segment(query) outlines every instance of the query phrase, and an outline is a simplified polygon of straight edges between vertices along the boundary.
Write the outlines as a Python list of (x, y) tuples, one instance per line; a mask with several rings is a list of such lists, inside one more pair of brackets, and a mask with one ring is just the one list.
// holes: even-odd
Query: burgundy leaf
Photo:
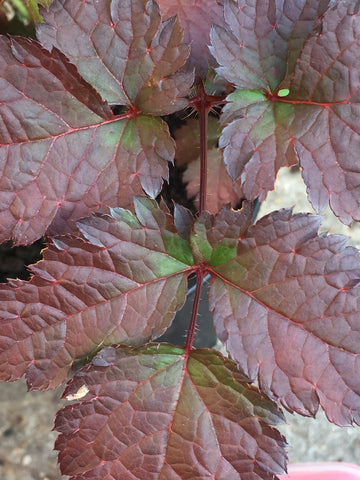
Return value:
[(95, 216), (78, 223), (84, 238), (64, 237), (56, 240), (44, 252), (44, 260), (31, 267), (34, 275), (29, 282), (14, 280), (0, 289), (0, 380), (16, 380), (25, 374), (29, 389), (45, 389), (54, 387), (63, 382), (74, 361), (95, 353), (102, 345), (117, 343), (141, 344), (159, 336), (168, 328), (177, 310), (181, 307), (185, 300), (187, 279), (193, 261), (189, 244), (177, 235), (170, 215), (150, 199), (138, 198), (135, 203), (137, 217), (127, 210), (115, 209), (110, 216)]
[(211, 45), (210, 49), (220, 66), (217, 70), (219, 74), (238, 87), (248, 90), (267, 89), (274, 92), (288, 75), (292, 75), (294, 66), (308, 35), (312, 30), (317, 19), (325, 12), (329, 5), (335, 3), (330, 0), (287, 0), (280, 2), (273, 0), (240, 0), (236, 3), (232, 0), (226, 0), (224, 10), (225, 19), (228, 30), (218, 25), (214, 26), (211, 32)]
[(269, 190), (273, 189), (278, 170), (284, 166), (291, 166), (297, 164), (298, 157), (294, 147), (294, 140), (290, 136), (288, 131), (287, 122), (292, 119), (292, 105), (278, 101), (274, 102), (267, 99), (265, 94), (260, 91), (237, 90), (227, 97), (228, 102), (223, 111), (222, 122), (225, 126), (219, 141), (219, 147), (224, 149), (224, 161), (228, 172), (232, 179), (240, 183), (244, 196), (251, 200), (258, 199), (264, 201)]
[(360, 265), (358, 251), (346, 246), (347, 238), (337, 235), (316, 235), (321, 219), (309, 214), (292, 215), (290, 210), (283, 210), (264, 217), (240, 239), (236, 254), (229, 252), (224, 261), (212, 269), (213, 280), (210, 295), (211, 308), (214, 312), (216, 330), (231, 356), (252, 380), (258, 375), (260, 388), (266, 393), (280, 399), (287, 409), (306, 415), (315, 415), (320, 403), (330, 421), (341, 425), (360, 424), (360, 390), (359, 383), (360, 365), (358, 360), (360, 351), (359, 300)]
[(269, 480), (274, 478), (273, 474), (284, 472), (286, 459), (284, 438), (272, 426), (283, 422), (283, 415), (277, 406), (252, 386), (248, 385), (234, 362), (211, 350), (192, 351), (188, 354), (182, 349), (160, 344), (135, 349), (125, 346), (104, 348), (90, 365), (79, 371), (69, 383), (64, 394), (69, 400), (80, 399), (80, 403), (67, 406), (58, 412), (55, 427), (61, 433), (56, 443), (62, 472), (73, 479), (94, 480), (122, 480), (126, 478), (157, 480), (205, 479), (236, 480), (240, 478)]
[(54, 46), (60, 49), (78, 68), (81, 75), (99, 91), (103, 98), (112, 104), (125, 105), (151, 114), (160, 115), (168, 114), (186, 107), (188, 102), (185, 98), (193, 82), (193, 73), (177, 72), (184, 64), (189, 54), (189, 47), (182, 43), (182, 32), (175, 18), (161, 24), (161, 18), (157, 4), (151, 0), (92, 0), (80, 3), (76, 0), (58, 0), (46, 11), (41, 11), (46, 24), (39, 25), (37, 35), (43, 45), (50, 50)]
[(330, 202), (330, 207), (343, 223), (349, 224), (354, 219), (360, 221), (360, 195), (358, 157), (360, 145), (360, 92), (360, 14), (354, 11), (354, 1), (348, 0), (339, 3), (337, 7), (326, 14), (321, 35), (310, 37), (305, 46), (296, 67), (289, 100), (293, 110), (294, 119), (290, 125), (290, 133), (295, 139), (294, 143), (303, 169), (303, 177), (308, 189), (309, 199), (316, 210), (323, 210)]
[(184, 40), (191, 45), (191, 52), (186, 66), (188, 70), (195, 69), (197, 75), (203, 78), (207, 76), (209, 67), (210, 53), (208, 47), (211, 27), (214, 23), (225, 26), (222, 2), (215, 0), (199, 0), (191, 4), (186, 0), (158, 0), (162, 15), (164, 19), (172, 16), (177, 15), (184, 32)]
[(205, 262), (210, 265), (213, 266), (225, 263), (236, 256), (236, 251), (239, 240), (247, 230), (252, 220), (252, 204), (249, 202), (245, 202), (240, 210), (235, 211), (228, 205), (221, 210), (215, 217), (206, 211), (195, 221), (190, 238), (194, 256), (197, 262), (201, 264)]
[(264, 200), (268, 191), (273, 189), (279, 167), (295, 165), (298, 160), (287, 127), (290, 116), (287, 107), (269, 100), (263, 91), (274, 92), (287, 85), (296, 60), (307, 37), (319, 15), (325, 12), (328, 1), (321, 2), (310, 0), (288, 0), (280, 4), (272, 0), (265, 2), (241, 0), (238, 4), (230, 0), (225, 3), (225, 17), (229, 30), (216, 26), (212, 29), (211, 36), (212, 45), (210, 49), (220, 65), (217, 72), (240, 89), (228, 97), (229, 104), (225, 107), (221, 122), (226, 126), (220, 139), (219, 147), (224, 148), (224, 160), (231, 177), (241, 183), (246, 198)]
[[(116, 117), (94, 89), (80, 77), (76, 69), (56, 48), (51, 54), (36, 42), (26, 39), (0, 37), (0, 224), (0, 243), (12, 238), (18, 244), (31, 243), (44, 234), (62, 234), (69, 230), (72, 222), (104, 206), (130, 206), (134, 194), (142, 193), (142, 188), (152, 197), (158, 196), (164, 180), (168, 178), (168, 162), (174, 159), (174, 144), (166, 124), (159, 118), (132, 112)], [(162, 96), (161, 91), (144, 84), (136, 95), (138, 101), (136, 108), (145, 107), (153, 99), (159, 106), (161, 114), (181, 107), (183, 100), (171, 96), (179, 93), (175, 87), (177, 77), (166, 75), (179, 68), (181, 62), (172, 51), (181, 51), (179, 26), (173, 20), (162, 26), (153, 40), (154, 53), (151, 82), (155, 81), (154, 75), (165, 75), (164, 86), (168, 91)], [(144, 59), (133, 58), (130, 63), (136, 77)], [(140, 28), (141, 18), (140, 13), (132, 22)], [(151, 24), (155, 32), (159, 22), (154, 19)], [(67, 28), (67, 38), (75, 43)], [(52, 8), (57, 8), (61, 2), (55, 2)], [(115, 48), (111, 54), (118, 59)], [(123, 20), (119, 19), (119, 29)]]
[[(237, 250), (238, 243), (247, 231), (251, 223), (252, 223), (253, 211), (251, 202), (244, 201), (241, 210), (234, 210), (228, 205), (221, 210), (213, 219), (211, 223), (211, 228), (207, 233), (207, 239), (213, 250), (213, 254), (220, 248), (224, 248), (224, 247)], [(195, 224), (195, 231), (196, 231), (197, 224), (204, 222), (201, 216)], [(211, 264), (213, 267), (219, 260), (212, 257)]]
[[(352, 0), (340, 1), (336, 8), (326, 9), (328, 2), (315, 2), (307, 0), (301, 9), (291, 1), (284, 2), (282, 9), (275, 8), (275, 2), (244, 4), (237, 8), (233, 1), (226, 4), (225, 15), (231, 32), (215, 26), (212, 33), (212, 50), (220, 65), (218, 72), (241, 89), (230, 95), (221, 120), (225, 127), (219, 143), (224, 150), (224, 159), (231, 177), (241, 183), (246, 197), (264, 199), (267, 192), (273, 188), (276, 175), (280, 167), (293, 165), (299, 160), (308, 189), (309, 198), (316, 210), (322, 210), (329, 203), (335, 214), (345, 223), (350, 223), (352, 219), (359, 219), (360, 192), (358, 178), (359, 172), (355, 167), (360, 141), (358, 89), (360, 85), (359, 71), (360, 16), (354, 10)], [(255, 8), (257, 13), (256, 18), (249, 15)], [(315, 22), (321, 14), (322, 19)]]
[(179, 235), (184, 239), (189, 240), (194, 221), (193, 214), (186, 208), (178, 204), (174, 204), (174, 224)]

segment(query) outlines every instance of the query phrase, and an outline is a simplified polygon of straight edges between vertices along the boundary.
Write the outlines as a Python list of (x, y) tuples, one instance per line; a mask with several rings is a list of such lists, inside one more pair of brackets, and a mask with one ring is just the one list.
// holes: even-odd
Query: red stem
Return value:
[(206, 273), (204, 269), (200, 267), (196, 273), (196, 288), (191, 317), (185, 347), (185, 351), (187, 355), (192, 350), (196, 327), (197, 318), (199, 307), (201, 295), (203, 280)]
[(196, 87), (197, 94), (195, 98), (191, 99), (190, 104), (197, 110), (200, 124), (200, 184), (199, 213), (201, 214), (206, 208), (207, 180), (207, 138), (208, 114), (212, 107), (226, 103), (225, 96), (208, 95), (205, 90), (202, 80), (200, 80)]
[(210, 108), (206, 103), (206, 95), (202, 81), (197, 86), (198, 95), (201, 100), (198, 107), (198, 111), (200, 126), (200, 188), (199, 209), (200, 215), (206, 208), (207, 182), (207, 137), (208, 115)]
[[(200, 187), (199, 212), (200, 216), (206, 208), (207, 182), (207, 136), (208, 116), (209, 112), (213, 106), (222, 104), (226, 101), (224, 96), (211, 96), (206, 93), (202, 80), (200, 80), (196, 87), (197, 95), (192, 99), (190, 103), (197, 110), (200, 124)], [(196, 272), (196, 289), (188, 332), (185, 346), (185, 350), (187, 354), (192, 350), (196, 327), (196, 324), (200, 301), (203, 282), (206, 271), (205, 266), (200, 264)]]

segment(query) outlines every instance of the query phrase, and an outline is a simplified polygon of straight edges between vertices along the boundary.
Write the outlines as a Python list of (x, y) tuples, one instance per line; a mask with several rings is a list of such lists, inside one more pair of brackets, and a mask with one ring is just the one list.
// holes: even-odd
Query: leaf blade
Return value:
[(29, 283), (17, 280), (4, 285), (0, 291), (1, 299), (0, 375), (2, 380), (14, 380), (25, 374), (29, 389), (46, 389), (55, 387), (64, 381), (72, 364), (88, 355), (92, 355), (104, 344), (124, 343), (141, 344), (161, 335), (170, 324), (176, 312), (185, 303), (187, 279), (192, 265), (184, 264), (167, 252), (163, 237), (166, 232), (167, 237), (177, 234), (167, 230), (166, 223), (171, 223), (170, 217), (156, 207), (155, 203), (147, 199), (148, 209), (144, 216), (155, 225), (150, 229), (140, 222), (129, 221), (130, 212), (118, 210), (115, 217), (96, 217), (78, 222), (83, 238), (60, 238), (44, 252), (44, 260), (31, 268), (33, 276)]
[[(64, 472), (71, 475), (82, 474), (84, 478), (103, 478), (110, 474), (116, 479), (129, 473), (153, 479), (172, 478), (186, 478), (190, 475), (203, 477), (211, 473), (218, 478), (238, 478), (240, 472), (252, 478), (271, 478), (271, 471), (280, 472), (284, 470), (283, 438), (269, 425), (284, 421), (281, 412), (254, 388), (242, 383), (245, 379), (236, 368), (234, 363), (215, 352), (201, 350), (194, 352), (187, 359), (184, 352), (167, 345), (151, 346), (135, 350), (124, 347), (104, 349), (94, 360), (93, 364), (83, 378), (76, 377), (69, 383), (64, 396), (79, 390), (80, 383), (86, 384), (89, 391), (82, 403), (66, 407), (57, 415), (56, 426), (61, 433), (56, 445), (60, 452), (60, 460)], [(85, 416), (85, 424), (101, 422), (102, 427), (95, 429), (100, 433), (94, 439), (76, 432), (79, 414)], [(95, 406), (97, 399), (109, 405), (113, 413), (106, 417), (94, 419), (94, 415), (88, 416), (90, 405)], [(241, 433), (241, 445), (234, 441), (235, 449), (241, 451), (243, 460), (236, 459), (228, 446), (230, 438)], [(85, 446), (88, 441), (94, 446), (95, 456), (92, 452), (89, 467), (81, 467), (82, 457), (90, 454)], [(108, 445), (106, 438), (110, 432), (106, 424), (110, 427), (114, 435), (112, 451), (102, 448), (102, 452), (97, 449), (97, 444)], [(137, 451), (141, 458), (146, 446), (148, 456), (138, 465), (128, 461)], [(273, 455), (274, 463), (267, 470), (261, 456)], [(252, 434), (259, 446), (255, 454), (249, 443)], [(112, 395), (116, 384), (122, 385), (117, 394)], [(235, 433), (228, 428), (236, 424), (239, 431)], [(80, 448), (78, 434), (82, 436)], [(193, 408), (189, 408), (189, 397)], [(105, 398), (110, 394), (113, 399)]]
[(304, 214), (292, 216), (290, 211), (283, 210), (263, 218), (253, 227), (239, 244), (237, 257), (221, 266), (216, 266), (213, 270), (214, 279), (210, 290), (210, 301), (218, 336), (225, 342), (231, 355), (250, 378), (258, 377), (262, 390), (280, 400), (289, 409), (305, 415), (315, 415), (320, 404), (331, 421), (340, 425), (348, 425), (359, 422), (359, 392), (357, 383), (343, 368), (347, 362), (356, 370), (359, 331), (356, 320), (358, 308), (359, 257), (357, 251), (347, 246), (344, 237), (333, 235), (317, 235), (319, 218)]
[(145, 191), (153, 197), (158, 195), (164, 179), (168, 179), (168, 162), (172, 162), (174, 157), (174, 144), (166, 124), (162, 119), (141, 114), (134, 116), (125, 114), (116, 118), (108, 105), (93, 88), (80, 77), (75, 67), (55, 48), (51, 54), (34, 41), (20, 38), (11, 40), (1, 36), (0, 76), (3, 88), (0, 93), (0, 113), (2, 121), (0, 127), (0, 242), (12, 239), (18, 244), (31, 243), (46, 233), (54, 235), (71, 230), (75, 221), (104, 206), (130, 206), (132, 197)]
[[(359, 147), (359, 105), (358, 96), (359, 82), (357, 70), (360, 35), (360, 18), (351, 1), (339, 2), (314, 2), (307, 0), (296, 5), (292, 2), (286, 2), (280, 7), (271, 2), (266, 6), (256, 2), (251, 5), (243, 1), (238, 8), (232, 1), (226, 7), (229, 32), (218, 27), (213, 30), (213, 49), (220, 66), (217, 72), (237, 85), (238, 90), (229, 96), (222, 117), (222, 123), (225, 127), (220, 140), (220, 145), (224, 150), (224, 159), (231, 177), (242, 184), (247, 199), (265, 198), (267, 192), (273, 188), (276, 175), (280, 167), (294, 165), (299, 161), (308, 190), (308, 197), (316, 211), (321, 211), (329, 203), (335, 214), (346, 224), (359, 219), (359, 174), (356, 164), (356, 153)], [(249, 16), (249, 11), (260, 11), (260, 16)], [(279, 92), (289, 90), (289, 94), (279, 96)]]
[(210, 31), (212, 24), (224, 25), (223, 11), (223, 7), (220, 2), (216, 1), (210, 3), (203, 0), (196, 2), (190, 9), (185, 1), (161, 0), (158, 2), (164, 20), (176, 14), (177, 15), (181, 26), (184, 31), (184, 39), (186, 43), (191, 44), (191, 50), (185, 68), (191, 72), (195, 68), (196, 75), (202, 78), (206, 78), (209, 68), (209, 63), (214, 63), (209, 51), (208, 46)]
[[(173, 19), (162, 25), (158, 5), (153, 1), (138, 0), (134, 1), (123, 1), (115, 0), (110, 4), (105, 0), (87, 2), (79, 7), (75, 0), (62, 0), (42, 13), (47, 24), (38, 26), (37, 35), (43, 45), (50, 50), (55, 46), (63, 51), (78, 68), (83, 77), (97, 89), (110, 104), (123, 105), (138, 109), (147, 114), (164, 115), (186, 107), (188, 102), (185, 98), (193, 82), (193, 74), (178, 72), (187, 59), (189, 48), (182, 43), (182, 34), (177, 22)], [(69, 37), (69, 31), (74, 32)]]

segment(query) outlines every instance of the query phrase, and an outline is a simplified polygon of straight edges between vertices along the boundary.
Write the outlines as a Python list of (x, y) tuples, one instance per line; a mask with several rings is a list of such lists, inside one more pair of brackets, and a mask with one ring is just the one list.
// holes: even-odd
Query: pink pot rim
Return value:
[(356, 479), (360, 480), (360, 466), (351, 463), (335, 462), (315, 462), (311, 463), (288, 464), (288, 475), (279, 475), (279, 479), (284, 480), (356, 480)]

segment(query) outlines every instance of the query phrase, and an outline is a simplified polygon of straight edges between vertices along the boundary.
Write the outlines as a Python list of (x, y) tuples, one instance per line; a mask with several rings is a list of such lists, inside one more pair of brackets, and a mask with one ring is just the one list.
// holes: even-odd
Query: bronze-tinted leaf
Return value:
[(190, 4), (187, 0), (159, 0), (158, 3), (160, 7), (162, 15), (165, 19), (174, 15), (177, 15), (181, 26), (184, 31), (184, 40), (191, 45), (191, 51), (186, 67), (190, 71), (194, 69), (198, 77), (206, 78), (209, 68), (209, 61), (213, 60), (210, 54), (208, 47), (211, 27), (214, 23), (225, 26), (222, 2), (215, 0), (199, 0)]
[(360, 424), (360, 365), (358, 361), (360, 351), (359, 296), (360, 271), (359, 252), (353, 248), (346, 246), (346, 238), (338, 235), (316, 235), (321, 220), (314, 215), (304, 214), (292, 215), (290, 210), (283, 210), (264, 217), (241, 238), (235, 255), (228, 255), (227, 261), (214, 267), (210, 296), (211, 308), (214, 312), (215, 325), (218, 335), (225, 343), (230, 354), (252, 380), (258, 375), (260, 388), (269, 395), (279, 399), (290, 410), (306, 415), (315, 415), (320, 404), (330, 420), (340, 425)]
[(359, 71), (360, 67), (360, 17), (351, 0), (336, 2), (306, 0), (278, 2), (240, 1), (239, 8), (230, 0), (226, 3), (225, 16), (229, 31), (217, 26), (212, 29), (212, 51), (220, 65), (217, 72), (237, 86), (237, 90), (229, 96), (221, 118), (224, 128), (219, 144), (224, 150), (224, 159), (231, 177), (241, 183), (246, 197), (264, 199), (268, 191), (273, 189), (276, 175), (280, 167), (293, 165), (299, 161), (308, 190), (309, 199), (317, 211), (321, 211), (329, 203), (335, 214), (345, 223), (360, 219), (360, 196), (358, 158), (360, 143)]
[[(134, 195), (145, 192), (152, 197), (159, 195), (164, 179), (168, 179), (168, 163), (174, 159), (174, 143), (164, 121), (148, 114), (163, 115), (184, 107), (189, 102), (184, 98), (194, 81), (191, 73), (178, 72), (187, 58), (189, 48), (182, 44), (182, 34), (178, 23), (173, 19), (161, 24), (158, 9), (154, 3), (140, 0), (123, 3), (106, 1), (74, 2), (70, 1), (56, 1), (44, 14), (60, 21), (61, 26), (39, 25), (39, 36), (52, 53), (30, 39), (0, 37), (0, 242), (11, 239), (18, 244), (28, 244), (45, 234), (62, 234), (72, 229), (74, 221), (106, 206), (130, 206)], [(79, 74), (75, 66), (50, 41), (49, 32), (56, 32), (60, 40), (58, 44), (85, 75), (86, 81)], [(108, 101), (123, 105), (125, 112), (117, 117), (100, 95)], [(84, 56), (77, 60), (65, 47), (71, 47)], [(138, 46), (138, 35), (143, 35), (143, 41)], [(97, 51), (93, 59), (89, 53)], [(69, 20), (69, 11), (74, 17)], [(92, 87), (99, 88), (100, 94)]]
[(56, 443), (62, 472), (74, 479), (95, 480), (134, 478), (152, 480), (175, 480), (215, 478), (219, 480), (258, 479), (271, 480), (274, 474), (284, 472), (286, 459), (284, 438), (272, 426), (283, 422), (283, 415), (277, 406), (246, 381), (234, 362), (223, 357), (215, 351), (199, 350), (188, 353), (181, 349), (163, 344), (134, 349), (129, 347), (106, 348), (95, 357), (92, 364), (80, 371), (70, 382), (64, 394), (69, 400), (77, 399), (81, 402), (67, 406), (58, 412), (55, 427), (61, 433)]
[(15, 380), (25, 374), (29, 389), (45, 389), (54, 387), (64, 382), (73, 362), (93, 354), (104, 345), (117, 343), (142, 344), (161, 335), (170, 324), (176, 312), (185, 303), (187, 278), (191, 269), (192, 257), (189, 244), (175, 233), (171, 218), (168, 213), (160, 209), (150, 199), (140, 198), (135, 202), (137, 216), (126, 210), (115, 209), (111, 216), (93, 217), (78, 223), (83, 238), (58, 238), (44, 252), (44, 260), (31, 267), (33, 277), (29, 282), (14, 280), (3, 286), (0, 291), (0, 380)]
[(182, 43), (182, 33), (178, 21), (174, 18), (162, 24), (158, 6), (153, 0), (93, 0), (80, 3), (76, 0), (60, 0), (51, 5), (50, 10), (42, 11), (43, 17), (46, 23), (38, 26), (38, 37), (43, 45), (50, 50), (55, 45), (78, 67), (80, 74), (99, 91), (103, 98), (111, 104), (132, 106), (145, 113), (164, 115), (184, 108), (188, 102), (185, 98), (193, 82), (193, 73), (177, 72), (184, 64), (189, 54), (189, 47)]

